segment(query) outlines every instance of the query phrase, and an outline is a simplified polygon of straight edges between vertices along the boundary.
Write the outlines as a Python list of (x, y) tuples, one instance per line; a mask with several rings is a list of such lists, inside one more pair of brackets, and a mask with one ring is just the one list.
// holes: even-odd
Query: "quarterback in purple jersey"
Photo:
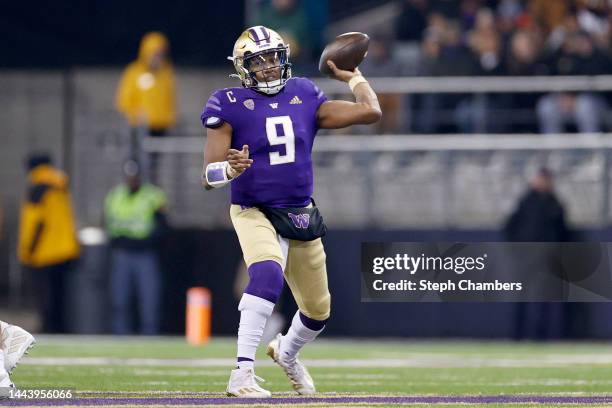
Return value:
[[(271, 393), (260, 386), (254, 368), (255, 354), (265, 326), (286, 281), (299, 307), (286, 334), (280, 334), (268, 345), (267, 353), (285, 372), (293, 387), (299, 394), (308, 395), (316, 393), (313, 379), (298, 358), (298, 352), (306, 344), (313, 341), (323, 329), (329, 317), (331, 300), (328, 290), (324, 248), (320, 238), (304, 240), (290, 239), (263, 212), (289, 209), (312, 210), (313, 174), (311, 153), (316, 132), (321, 128), (331, 129), (377, 122), (382, 115), (376, 95), (358, 69), (351, 71), (339, 70), (331, 60), (329, 66), (337, 80), (347, 82), (356, 102), (331, 100), (308, 78), (292, 78), (288, 46), (277, 32), (262, 26), (255, 26), (244, 31), (235, 43), (231, 59), (242, 86), (217, 90), (208, 100), (200, 117), (207, 130), (207, 139), (204, 154), (203, 186), (208, 189), (231, 185), (231, 216), (249, 273), (249, 282), (239, 303), (240, 321), (238, 332), (237, 366), (231, 373), (227, 389), (228, 396), (261, 398), (270, 397)], [(316, 221), (288, 213), (296, 228), (310, 228)]]

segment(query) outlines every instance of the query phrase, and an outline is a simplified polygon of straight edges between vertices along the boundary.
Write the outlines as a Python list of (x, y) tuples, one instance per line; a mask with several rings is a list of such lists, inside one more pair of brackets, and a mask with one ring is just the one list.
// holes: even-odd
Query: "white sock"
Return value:
[(261, 340), (267, 319), (272, 313), (275, 304), (265, 299), (244, 293), (238, 307), (241, 314), (238, 335), (237, 357), (248, 358), (254, 361), (242, 361), (237, 363), (239, 368), (253, 368), (257, 348)]
[(292, 323), (286, 335), (284, 335), (281, 341), (280, 354), (281, 358), (291, 361), (296, 358), (297, 354), (302, 347), (308, 343), (312, 342), (323, 330), (315, 331), (308, 328), (301, 321), (298, 310), (292, 319)]
[(254, 369), (254, 361), (250, 361), (244, 360), (246, 361), (238, 361), (236, 365), (238, 369), (247, 369), (249, 368)]

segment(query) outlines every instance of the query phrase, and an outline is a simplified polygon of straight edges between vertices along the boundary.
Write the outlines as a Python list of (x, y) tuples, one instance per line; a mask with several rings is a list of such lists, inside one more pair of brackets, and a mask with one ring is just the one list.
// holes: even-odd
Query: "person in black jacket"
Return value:
[[(556, 196), (554, 190), (552, 173), (546, 168), (541, 168), (530, 184), (529, 189), (519, 202), (517, 207), (509, 217), (503, 229), (506, 240), (512, 242), (565, 242), (571, 240), (571, 233), (566, 223), (563, 206)], [(514, 334), (516, 339), (532, 338), (537, 339), (559, 338), (567, 335), (567, 326), (570, 310), (562, 303), (538, 302), (529, 302), (525, 303), (517, 303)], [(517, 260), (523, 273), (527, 274), (526, 288), (534, 298), (557, 300), (564, 292), (564, 283), (555, 278), (555, 270), (559, 267), (555, 264), (556, 254), (543, 246), (532, 258), (527, 253), (526, 258)], [(533, 269), (537, 274), (529, 274)]]
[(541, 168), (531, 183), (527, 192), (521, 199), (517, 207), (507, 221), (504, 227), (504, 233), (507, 240), (517, 242), (562, 242), (569, 241), (570, 235), (565, 219), (564, 208), (556, 196), (553, 187), (553, 180), (551, 172), (546, 168)]

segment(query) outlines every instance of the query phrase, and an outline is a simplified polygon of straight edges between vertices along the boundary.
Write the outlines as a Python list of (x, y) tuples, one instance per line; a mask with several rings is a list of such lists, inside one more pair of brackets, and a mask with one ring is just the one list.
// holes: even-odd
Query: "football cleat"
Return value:
[(273, 340), (268, 344), (267, 353), (284, 371), (291, 382), (294, 389), (299, 395), (311, 395), (316, 392), (313, 380), (305, 366), (300, 361), (297, 357), (292, 360), (283, 359), (280, 355), (280, 347), (283, 336), (279, 333), (274, 340)]
[(3, 369), (1, 370), (0, 371), (0, 388), (10, 387), (14, 387), (14, 384), (11, 382), (10, 377), (7, 371)]
[(1, 347), (4, 354), (4, 368), (10, 375), (15, 368), (20, 360), (35, 344), (35, 338), (27, 331), (17, 326), (7, 324), (7, 323), (0, 321), (0, 333)]
[(247, 398), (271, 398), (271, 393), (267, 390), (263, 389), (257, 382), (264, 382), (263, 379), (255, 375), (253, 368), (246, 368), (240, 369), (238, 368), (231, 371), (229, 382), (226, 391), (227, 396)]
[(9, 398), (9, 388), (13, 388), (15, 387), (13, 383), (12, 383), (10, 379), (9, 374), (3, 367), (0, 367), (0, 399)]

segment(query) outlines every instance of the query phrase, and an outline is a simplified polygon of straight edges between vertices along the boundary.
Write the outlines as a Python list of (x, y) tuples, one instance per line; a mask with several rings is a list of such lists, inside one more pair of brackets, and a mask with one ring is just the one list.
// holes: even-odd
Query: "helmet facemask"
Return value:
[[(286, 82), (291, 76), (291, 65), (288, 61), (288, 46), (284, 46), (253, 53), (246, 52), (244, 56), (234, 60), (237, 70), (239, 70), (241, 79), (244, 87), (251, 88), (267, 94), (276, 94), (283, 88)], [(271, 74), (275, 76), (275, 79), (270, 78)], [(260, 77), (258, 80), (258, 73)]]

